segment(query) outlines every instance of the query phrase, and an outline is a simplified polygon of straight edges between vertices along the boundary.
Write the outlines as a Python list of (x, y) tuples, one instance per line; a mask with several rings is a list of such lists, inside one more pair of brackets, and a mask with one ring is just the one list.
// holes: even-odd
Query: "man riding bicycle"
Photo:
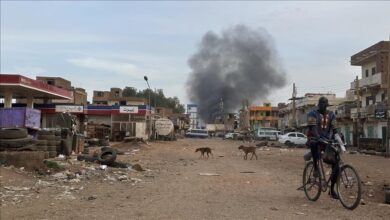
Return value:
[[(336, 115), (331, 111), (327, 110), (328, 105), (328, 99), (325, 97), (321, 97), (318, 102), (317, 108), (309, 112), (307, 120), (308, 128), (308, 140), (307, 144), (310, 148), (313, 159), (314, 165), (314, 173), (315, 177), (319, 177), (320, 175), (317, 161), (320, 157), (320, 153), (324, 149), (326, 141), (330, 139), (336, 139), (342, 146), (343, 144), (337, 130)], [(331, 185), (331, 189), (330, 194), (335, 200), (339, 198), (335, 190), (335, 186), (340, 169), (339, 161), (332, 164)]]

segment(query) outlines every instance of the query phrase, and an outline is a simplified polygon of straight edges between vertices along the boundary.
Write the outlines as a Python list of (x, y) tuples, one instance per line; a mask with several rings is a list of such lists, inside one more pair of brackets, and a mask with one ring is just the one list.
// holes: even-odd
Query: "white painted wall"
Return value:
[(367, 63), (363, 65), (362, 66), (362, 70), (361, 75), (362, 73), (362, 78), (366, 78), (366, 71), (367, 69), (369, 73), (368, 77), (372, 76), (372, 71), (371, 71), (373, 67), (375, 67), (377, 72), (376, 63), (376, 61), (372, 61), (372, 62)]
[(148, 137), (148, 135), (146, 133), (146, 123), (144, 122), (137, 122), (136, 125), (136, 137), (138, 138), (142, 138), (147, 139)]

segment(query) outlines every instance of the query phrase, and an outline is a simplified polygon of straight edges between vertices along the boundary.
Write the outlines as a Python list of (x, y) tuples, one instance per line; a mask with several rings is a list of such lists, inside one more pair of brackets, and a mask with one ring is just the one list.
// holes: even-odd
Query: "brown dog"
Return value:
[(200, 151), (201, 152), (201, 156), (199, 157), (205, 157), (205, 153), (207, 154), (207, 158), (209, 158), (209, 154), (213, 157), (212, 151), (211, 148), (207, 147), (201, 147), (203, 148), (198, 148), (194, 151), (196, 152)]
[(252, 155), (250, 159), (251, 161), (254, 155), (255, 156), (257, 161), (258, 158), (256, 154), (256, 147), (251, 146), (247, 147), (242, 145), (238, 147), (238, 149), (243, 150), (244, 154), (245, 152), (244, 159), (247, 160), (247, 157), (248, 153), (252, 153)]

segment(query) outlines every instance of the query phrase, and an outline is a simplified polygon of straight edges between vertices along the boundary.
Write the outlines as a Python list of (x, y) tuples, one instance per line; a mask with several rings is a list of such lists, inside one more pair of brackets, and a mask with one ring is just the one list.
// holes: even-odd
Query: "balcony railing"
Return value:
[(278, 117), (266, 116), (250, 116), (250, 120), (263, 120), (267, 121), (278, 120)]
[[(386, 102), (377, 102), (379, 103), (372, 104), (365, 107), (360, 108), (360, 118), (371, 117), (375, 117), (375, 112), (379, 110), (385, 110), (386, 108)], [(351, 118), (357, 118), (358, 116), (357, 108), (351, 108)]]
[[(381, 73), (377, 73), (375, 74), (370, 76), (366, 78), (360, 79), (359, 80), (359, 88), (362, 88), (372, 86), (381, 85), (382, 80)], [(355, 82), (351, 82), (351, 89), (355, 89), (355, 83), (357, 82), (353, 81)]]

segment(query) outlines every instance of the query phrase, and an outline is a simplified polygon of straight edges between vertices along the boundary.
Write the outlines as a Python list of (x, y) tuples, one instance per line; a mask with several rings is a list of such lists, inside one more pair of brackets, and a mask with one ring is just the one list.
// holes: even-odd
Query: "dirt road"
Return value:
[[(98, 170), (98, 165), (86, 164), (83, 169), (92, 170), (93, 175), (89, 175), (79, 181), (61, 181), (46, 176), (37, 178), (34, 174), (10, 168), (1, 167), (1, 220), (10, 219), (385, 219), (390, 217), (390, 206), (382, 204), (384, 200), (383, 185), (390, 182), (390, 159), (375, 156), (357, 155), (346, 155), (346, 161), (354, 166), (359, 173), (364, 184), (363, 205), (352, 211), (344, 209), (339, 201), (331, 199), (327, 194), (322, 194), (318, 202), (310, 202), (304, 197), (304, 192), (296, 189), (301, 185), (304, 162), (302, 158), (304, 149), (295, 149), (265, 148), (257, 152), (259, 160), (243, 160), (242, 152), (238, 151), (239, 142), (216, 139), (180, 139), (174, 142), (154, 142), (149, 146), (145, 145), (134, 151), (134, 147), (122, 146), (121, 150), (131, 152), (131, 154), (119, 156), (119, 160), (139, 164), (148, 171), (138, 172), (133, 170), (108, 168), (107, 170)], [(195, 147), (210, 146), (214, 151), (214, 157), (209, 159), (199, 159), (199, 154), (195, 153)], [(203, 176), (199, 173), (215, 173), (219, 176)], [(19, 188), (11, 190), (10, 186)]]

